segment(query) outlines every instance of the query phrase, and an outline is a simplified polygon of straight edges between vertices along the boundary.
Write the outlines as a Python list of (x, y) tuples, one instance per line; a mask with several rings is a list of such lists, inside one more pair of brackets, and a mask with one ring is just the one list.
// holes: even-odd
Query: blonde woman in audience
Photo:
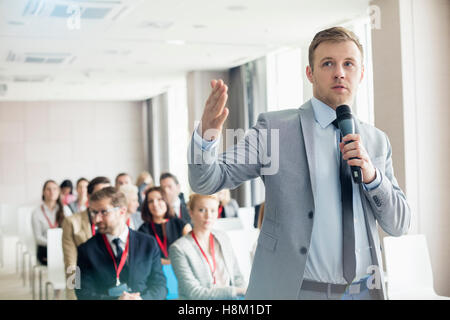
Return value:
[(60, 196), (60, 188), (54, 180), (48, 180), (43, 184), (42, 199), (43, 202), (32, 212), (32, 227), (34, 236), (37, 246), (37, 260), (43, 265), (47, 265), (47, 233), (48, 229), (57, 228), (61, 227), (63, 221), (65, 216), (69, 216), (72, 214), (69, 208), (63, 205)]
[(241, 299), (245, 294), (247, 286), (241, 273), (229, 239), (223, 231), (211, 230), (218, 216), (219, 200), (217, 195), (203, 195), (195, 194), (190, 196), (189, 207), (189, 212), (194, 226), (192, 232), (176, 241), (169, 249), (169, 255), (178, 283), (179, 298), (196, 300), (203, 299)]
[(168, 253), (168, 249), (176, 240), (190, 232), (192, 228), (190, 224), (179, 218), (174, 215), (172, 208), (168, 203), (164, 192), (161, 187), (151, 187), (146, 193), (142, 208), (142, 217), (144, 224), (139, 229), (139, 231), (149, 234), (156, 238), (161, 254), (161, 262), (163, 265), (167, 265), (171, 263)]
[(120, 186), (119, 190), (125, 195), (127, 202), (127, 217), (126, 222), (129, 227), (134, 230), (138, 230), (143, 223), (140, 211), (138, 211), (139, 204), (138, 199), (138, 188), (134, 185), (129, 184)]
[(217, 193), (220, 203), (218, 211), (218, 217), (221, 218), (238, 217), (238, 211), (239, 207), (237, 202), (236, 200), (231, 198), (230, 190), (228, 189), (223, 189)]

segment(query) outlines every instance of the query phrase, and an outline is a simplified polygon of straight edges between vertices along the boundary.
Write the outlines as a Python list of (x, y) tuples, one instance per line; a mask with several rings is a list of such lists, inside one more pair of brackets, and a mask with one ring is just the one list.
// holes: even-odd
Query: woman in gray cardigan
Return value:
[(219, 201), (216, 195), (201, 195), (195, 194), (190, 196), (189, 208), (190, 215), (194, 226), (192, 232), (174, 242), (169, 249), (169, 255), (178, 283), (179, 299), (203, 300), (208, 299), (238, 299), (244, 296), (247, 286), (241, 273), (229, 239), (225, 233), (217, 230), (211, 229), (218, 216)]

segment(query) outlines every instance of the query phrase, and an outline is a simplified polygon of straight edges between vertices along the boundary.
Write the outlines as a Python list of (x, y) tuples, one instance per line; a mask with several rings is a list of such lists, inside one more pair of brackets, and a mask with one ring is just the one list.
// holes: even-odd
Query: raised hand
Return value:
[(225, 105), (227, 101), (228, 97), (227, 91), (228, 87), (224, 83), (222, 79), (217, 80), (212, 80), (210, 84), (212, 89), (211, 93), (206, 102), (201, 121), (200, 129), (199, 133), (204, 139), (209, 141), (217, 139), (220, 134), (223, 125), (229, 113), (229, 109)]

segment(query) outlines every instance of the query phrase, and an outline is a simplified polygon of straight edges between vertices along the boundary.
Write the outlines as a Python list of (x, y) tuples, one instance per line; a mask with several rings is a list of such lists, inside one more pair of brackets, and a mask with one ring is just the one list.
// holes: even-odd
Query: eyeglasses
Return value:
[(89, 211), (92, 216), (95, 217), (99, 214), (103, 217), (107, 216), (110, 213), (119, 209), (121, 208), (119, 207), (115, 207), (105, 210), (103, 210), (99, 211), (93, 210), (89, 208)]

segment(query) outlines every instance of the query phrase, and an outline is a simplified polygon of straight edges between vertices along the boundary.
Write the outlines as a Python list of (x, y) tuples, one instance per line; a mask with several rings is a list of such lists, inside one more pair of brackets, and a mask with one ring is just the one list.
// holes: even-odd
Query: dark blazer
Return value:
[[(184, 194), (182, 193), (180, 193), (178, 197), (180, 198), (181, 218), (182, 219), (188, 223), (192, 224), (188, 209), (184, 198)], [(178, 218), (179, 213), (177, 211), (176, 213), (175, 213)]]
[[(153, 299), (165, 299), (167, 294), (166, 279), (163, 273), (158, 245), (154, 237), (138, 232), (134, 231), (130, 229), (130, 239), (128, 260), (126, 265), (128, 269), (124, 274), (125, 268), (121, 273), (120, 279), (122, 283), (125, 281), (132, 292), (140, 292), (141, 297), (146, 300)], [(80, 269), (80, 289), (75, 289), (78, 299), (83, 300), (97, 300), (116, 299), (107, 295), (108, 288), (115, 286), (116, 276), (114, 265), (110, 255), (107, 250), (101, 234), (97, 233), (96, 235), (78, 247), (78, 257), (77, 264)]]

